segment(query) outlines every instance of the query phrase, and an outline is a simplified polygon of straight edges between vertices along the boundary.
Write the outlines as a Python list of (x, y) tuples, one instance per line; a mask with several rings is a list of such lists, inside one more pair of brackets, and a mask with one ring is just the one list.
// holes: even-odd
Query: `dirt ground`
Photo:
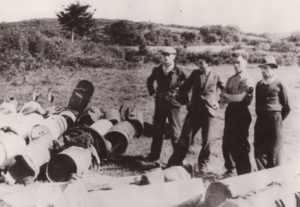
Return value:
[[(30, 100), (33, 89), (39, 90), (42, 95), (40, 101), (45, 108), (50, 105), (46, 101), (46, 93), (49, 88), (52, 88), (55, 99), (54, 104), (61, 106), (66, 105), (72, 89), (80, 79), (86, 79), (92, 81), (95, 86), (95, 93), (91, 104), (100, 108), (118, 108), (123, 105), (132, 107), (136, 107), (144, 112), (145, 120), (151, 124), (154, 107), (154, 101), (152, 97), (149, 97), (146, 87), (146, 79), (151, 72), (153, 65), (147, 65), (136, 69), (127, 70), (107, 69), (101, 68), (95, 69), (85, 68), (76, 70), (74, 69), (58, 69), (50, 70), (46, 69), (34, 72), (25, 72), (13, 78), (0, 77), (0, 85), (1, 89), (0, 94), (1, 98), (15, 96), (21, 105)], [(300, 67), (281, 67), (278, 71), (278, 76), (287, 84), (292, 109), (291, 113), (284, 122), (284, 154), (283, 158), (285, 162), (298, 158), (300, 151)], [(212, 142), (212, 150), (211, 159), (208, 167), (210, 172), (217, 175), (221, 175), (224, 171), (221, 147), (221, 143), (224, 124), (224, 110), (219, 110), (215, 130), (214, 138)], [(151, 138), (141, 137), (142, 138), (130, 140), (130, 144), (125, 155), (136, 156), (146, 156), (149, 152), (150, 148)], [(196, 163), (201, 141), (201, 136), (197, 136), (196, 142), (191, 148), (188, 156), (185, 162)], [(213, 70), (217, 71), (225, 80), (234, 73), (232, 66), (225, 65), (213, 67)], [(161, 157), (161, 162), (166, 163), (172, 151), (171, 145), (169, 140), (165, 140)], [(260, 71), (254, 66), (249, 66), (248, 72), (252, 75), (255, 82), (261, 79)], [(254, 101), (250, 107), (252, 115), (252, 123), (250, 129), (250, 143), (253, 144), (253, 127), (256, 119), (254, 111)], [(194, 66), (184, 66), (183, 68), (189, 73)], [(253, 158), (253, 147), (251, 153), (253, 168), (254, 171), (256, 168)], [(121, 173), (115, 175), (120, 176), (125, 175)]]

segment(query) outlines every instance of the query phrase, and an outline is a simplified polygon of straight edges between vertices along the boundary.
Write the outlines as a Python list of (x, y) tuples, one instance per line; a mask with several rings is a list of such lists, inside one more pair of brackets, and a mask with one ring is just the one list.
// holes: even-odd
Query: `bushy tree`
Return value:
[(200, 28), (199, 32), (202, 37), (204, 42), (209, 44), (218, 42), (220, 43), (224, 42), (226, 43), (239, 42), (240, 40), (240, 33), (241, 33), (239, 28), (234, 26), (230, 26), (214, 25), (207, 25), (209, 26), (204, 26)]
[(118, 44), (128, 46), (137, 45), (141, 42), (142, 34), (141, 34), (144, 29), (145, 29), (143, 25), (126, 20), (120, 20), (110, 25), (105, 29), (107, 34), (111, 37), (112, 42)]
[(196, 39), (197, 35), (193, 32), (183, 32), (182, 34), (181, 32), (181, 37), (185, 42), (190, 43), (194, 43), (192, 42), (196, 41)]
[(278, 41), (280, 42), (275, 42), (271, 43), (270, 50), (270, 51), (286, 53), (291, 52), (297, 52), (297, 49), (294, 43), (285, 41)]
[(88, 5), (82, 5), (78, 2), (74, 4), (71, 4), (66, 8), (62, 11), (56, 14), (58, 18), (59, 23), (62, 25), (63, 29), (70, 32), (72, 41), (72, 43), (74, 39), (74, 35), (77, 34), (81, 36), (84, 36), (90, 33), (92, 29), (95, 25), (95, 22), (93, 18), (93, 12), (89, 12), (88, 9), (92, 6)]

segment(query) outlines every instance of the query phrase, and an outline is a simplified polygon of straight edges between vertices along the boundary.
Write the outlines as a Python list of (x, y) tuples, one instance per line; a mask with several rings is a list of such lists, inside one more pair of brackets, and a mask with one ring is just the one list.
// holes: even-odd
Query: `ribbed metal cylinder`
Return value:
[(137, 138), (141, 136), (143, 132), (144, 128), (143, 120), (144, 120), (143, 116), (143, 112), (140, 111), (135, 109), (128, 109), (127, 116), (127, 120), (133, 124), (136, 129), (136, 132), (135, 137), (137, 137)]
[(5, 133), (1, 131), (0, 136), (0, 146), (1, 144), (0, 151), (0, 166), (5, 166), (7, 161), (11, 159), (15, 156), (22, 153), (26, 146), (26, 143), (24, 139), (18, 135), (8, 132), (10, 133)]
[(128, 146), (129, 140), (133, 138), (136, 133), (136, 129), (133, 125), (133, 124), (128, 121), (124, 121), (117, 124), (113, 127), (111, 129), (105, 136), (106, 139), (110, 142), (112, 146), (111, 151), (110, 150), (111, 155), (118, 155), (123, 154), (126, 150)]
[(16, 158), (16, 162), (12, 165), (8, 171), (11, 176), (16, 182), (20, 182), (30, 177), (34, 179), (38, 174), (41, 166), (50, 161), (50, 151), (53, 146), (53, 140), (57, 139), (66, 131), (69, 122), (75, 120), (75, 115), (71, 112), (66, 111), (66, 112), (59, 115), (55, 115), (51, 116), (45, 120), (41, 124), (34, 126), (30, 133), (30, 137), (32, 141), (24, 150), (24, 151), (20, 157)]
[(108, 133), (108, 132), (113, 126), (112, 122), (106, 119), (100, 119), (90, 126), (90, 128), (94, 129), (97, 132), (102, 136), (103, 136)]
[(49, 181), (54, 182), (65, 182), (70, 180), (73, 174), (78, 174), (80, 175), (88, 171), (88, 170), (92, 163), (91, 162), (91, 157), (92, 157), (90, 149), (75, 146), (71, 146), (58, 154), (51, 159), (47, 165), (47, 169), (46, 174)]
[(106, 110), (105, 113), (106, 114), (105, 118), (112, 122), (113, 124), (114, 125), (120, 122), (121, 120), (121, 118), (120, 111), (116, 109), (108, 109), (110, 110)]

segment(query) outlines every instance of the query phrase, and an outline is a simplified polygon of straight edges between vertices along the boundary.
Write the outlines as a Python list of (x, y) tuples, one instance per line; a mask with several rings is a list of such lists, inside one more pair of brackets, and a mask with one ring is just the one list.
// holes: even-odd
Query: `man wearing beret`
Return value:
[(260, 65), (262, 75), (263, 79), (257, 83), (256, 88), (256, 110), (257, 118), (255, 126), (254, 139), (254, 153), (257, 166), (259, 170), (276, 166), (280, 165), (280, 159), (282, 144), (282, 121), (286, 118), (290, 111), (290, 105), (289, 107), (288, 97), (285, 85), (281, 82), (277, 76), (276, 77), (275, 71), (278, 67), (275, 58), (272, 56), (266, 56), (264, 59), (264, 63)]
[(181, 98), (186, 96), (192, 90), (191, 100), (188, 106), (188, 113), (185, 119), (179, 140), (171, 157), (168, 162), (168, 166), (178, 165), (182, 165), (185, 158), (188, 152), (189, 146), (192, 140), (201, 129), (202, 146), (198, 158), (199, 173), (204, 174), (206, 171), (207, 164), (210, 156), (210, 145), (212, 138), (215, 121), (216, 112), (219, 107), (217, 93), (219, 89), (224, 90), (224, 85), (219, 76), (212, 70), (210, 66), (212, 62), (211, 58), (207, 57), (202, 57), (197, 60), (196, 64), (198, 68), (194, 70), (179, 90), (178, 99), (184, 103), (185, 100), (181, 100)]
[[(182, 124), (181, 115), (182, 117), (182, 104), (178, 102), (175, 98), (179, 88), (186, 79), (185, 73), (179, 68), (175, 64), (176, 50), (171, 47), (165, 47), (161, 52), (163, 56), (163, 62), (159, 66), (155, 67), (150, 75), (147, 80), (147, 85), (148, 91), (151, 96), (155, 96), (155, 108), (153, 120), (154, 128), (153, 136), (153, 140), (151, 146), (151, 151), (147, 158), (148, 161), (159, 161), (164, 137), (164, 133), (166, 130), (167, 123), (168, 121), (170, 133), (169, 134), (173, 146), (177, 141), (181, 132)], [(153, 86), (156, 81), (156, 88)]]
[(249, 154), (250, 150), (250, 145), (248, 139), (250, 123), (251, 123), (251, 115), (248, 106), (251, 103), (253, 95), (252, 94), (254, 90), (254, 84), (252, 79), (250, 75), (246, 72), (248, 54), (245, 52), (239, 52), (234, 55), (234, 59), (233, 66), (235, 70), (235, 74), (229, 78), (226, 84), (225, 90), (222, 101), (228, 104), (225, 113), (225, 123), (223, 137), (222, 149), (225, 162), (225, 168), (228, 170), (224, 173), (224, 177), (234, 176), (234, 168), (235, 166), (238, 175), (247, 173), (251, 172), (251, 166)]

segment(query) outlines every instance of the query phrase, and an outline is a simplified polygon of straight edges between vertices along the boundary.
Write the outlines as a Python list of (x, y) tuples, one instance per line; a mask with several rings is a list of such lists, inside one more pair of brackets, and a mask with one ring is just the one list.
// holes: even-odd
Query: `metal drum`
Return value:
[(114, 125), (120, 122), (121, 120), (121, 118), (120, 111), (116, 109), (110, 109), (105, 111), (106, 117), (105, 115), (106, 119), (107, 119), (112, 122), (113, 126)]
[(124, 121), (117, 124), (113, 127), (111, 129), (105, 136), (106, 139), (110, 142), (112, 147), (110, 152), (112, 156), (113, 155), (118, 155), (123, 154), (126, 150), (128, 146), (129, 140), (132, 139), (137, 132), (136, 129), (132, 123), (128, 121)]
[(24, 139), (18, 135), (15, 134), (10, 132), (6, 133), (5, 133), (2, 131), (0, 131), (0, 166), (6, 166), (6, 162), (11, 159), (15, 156), (22, 153), (26, 146), (26, 143)]
[(70, 180), (73, 174), (76, 174), (81, 175), (88, 171), (88, 170), (92, 163), (91, 160), (92, 157), (90, 149), (74, 146), (72, 146), (68, 148), (61, 152), (51, 159), (47, 166), (46, 175), (49, 181), (54, 182), (65, 182)]

